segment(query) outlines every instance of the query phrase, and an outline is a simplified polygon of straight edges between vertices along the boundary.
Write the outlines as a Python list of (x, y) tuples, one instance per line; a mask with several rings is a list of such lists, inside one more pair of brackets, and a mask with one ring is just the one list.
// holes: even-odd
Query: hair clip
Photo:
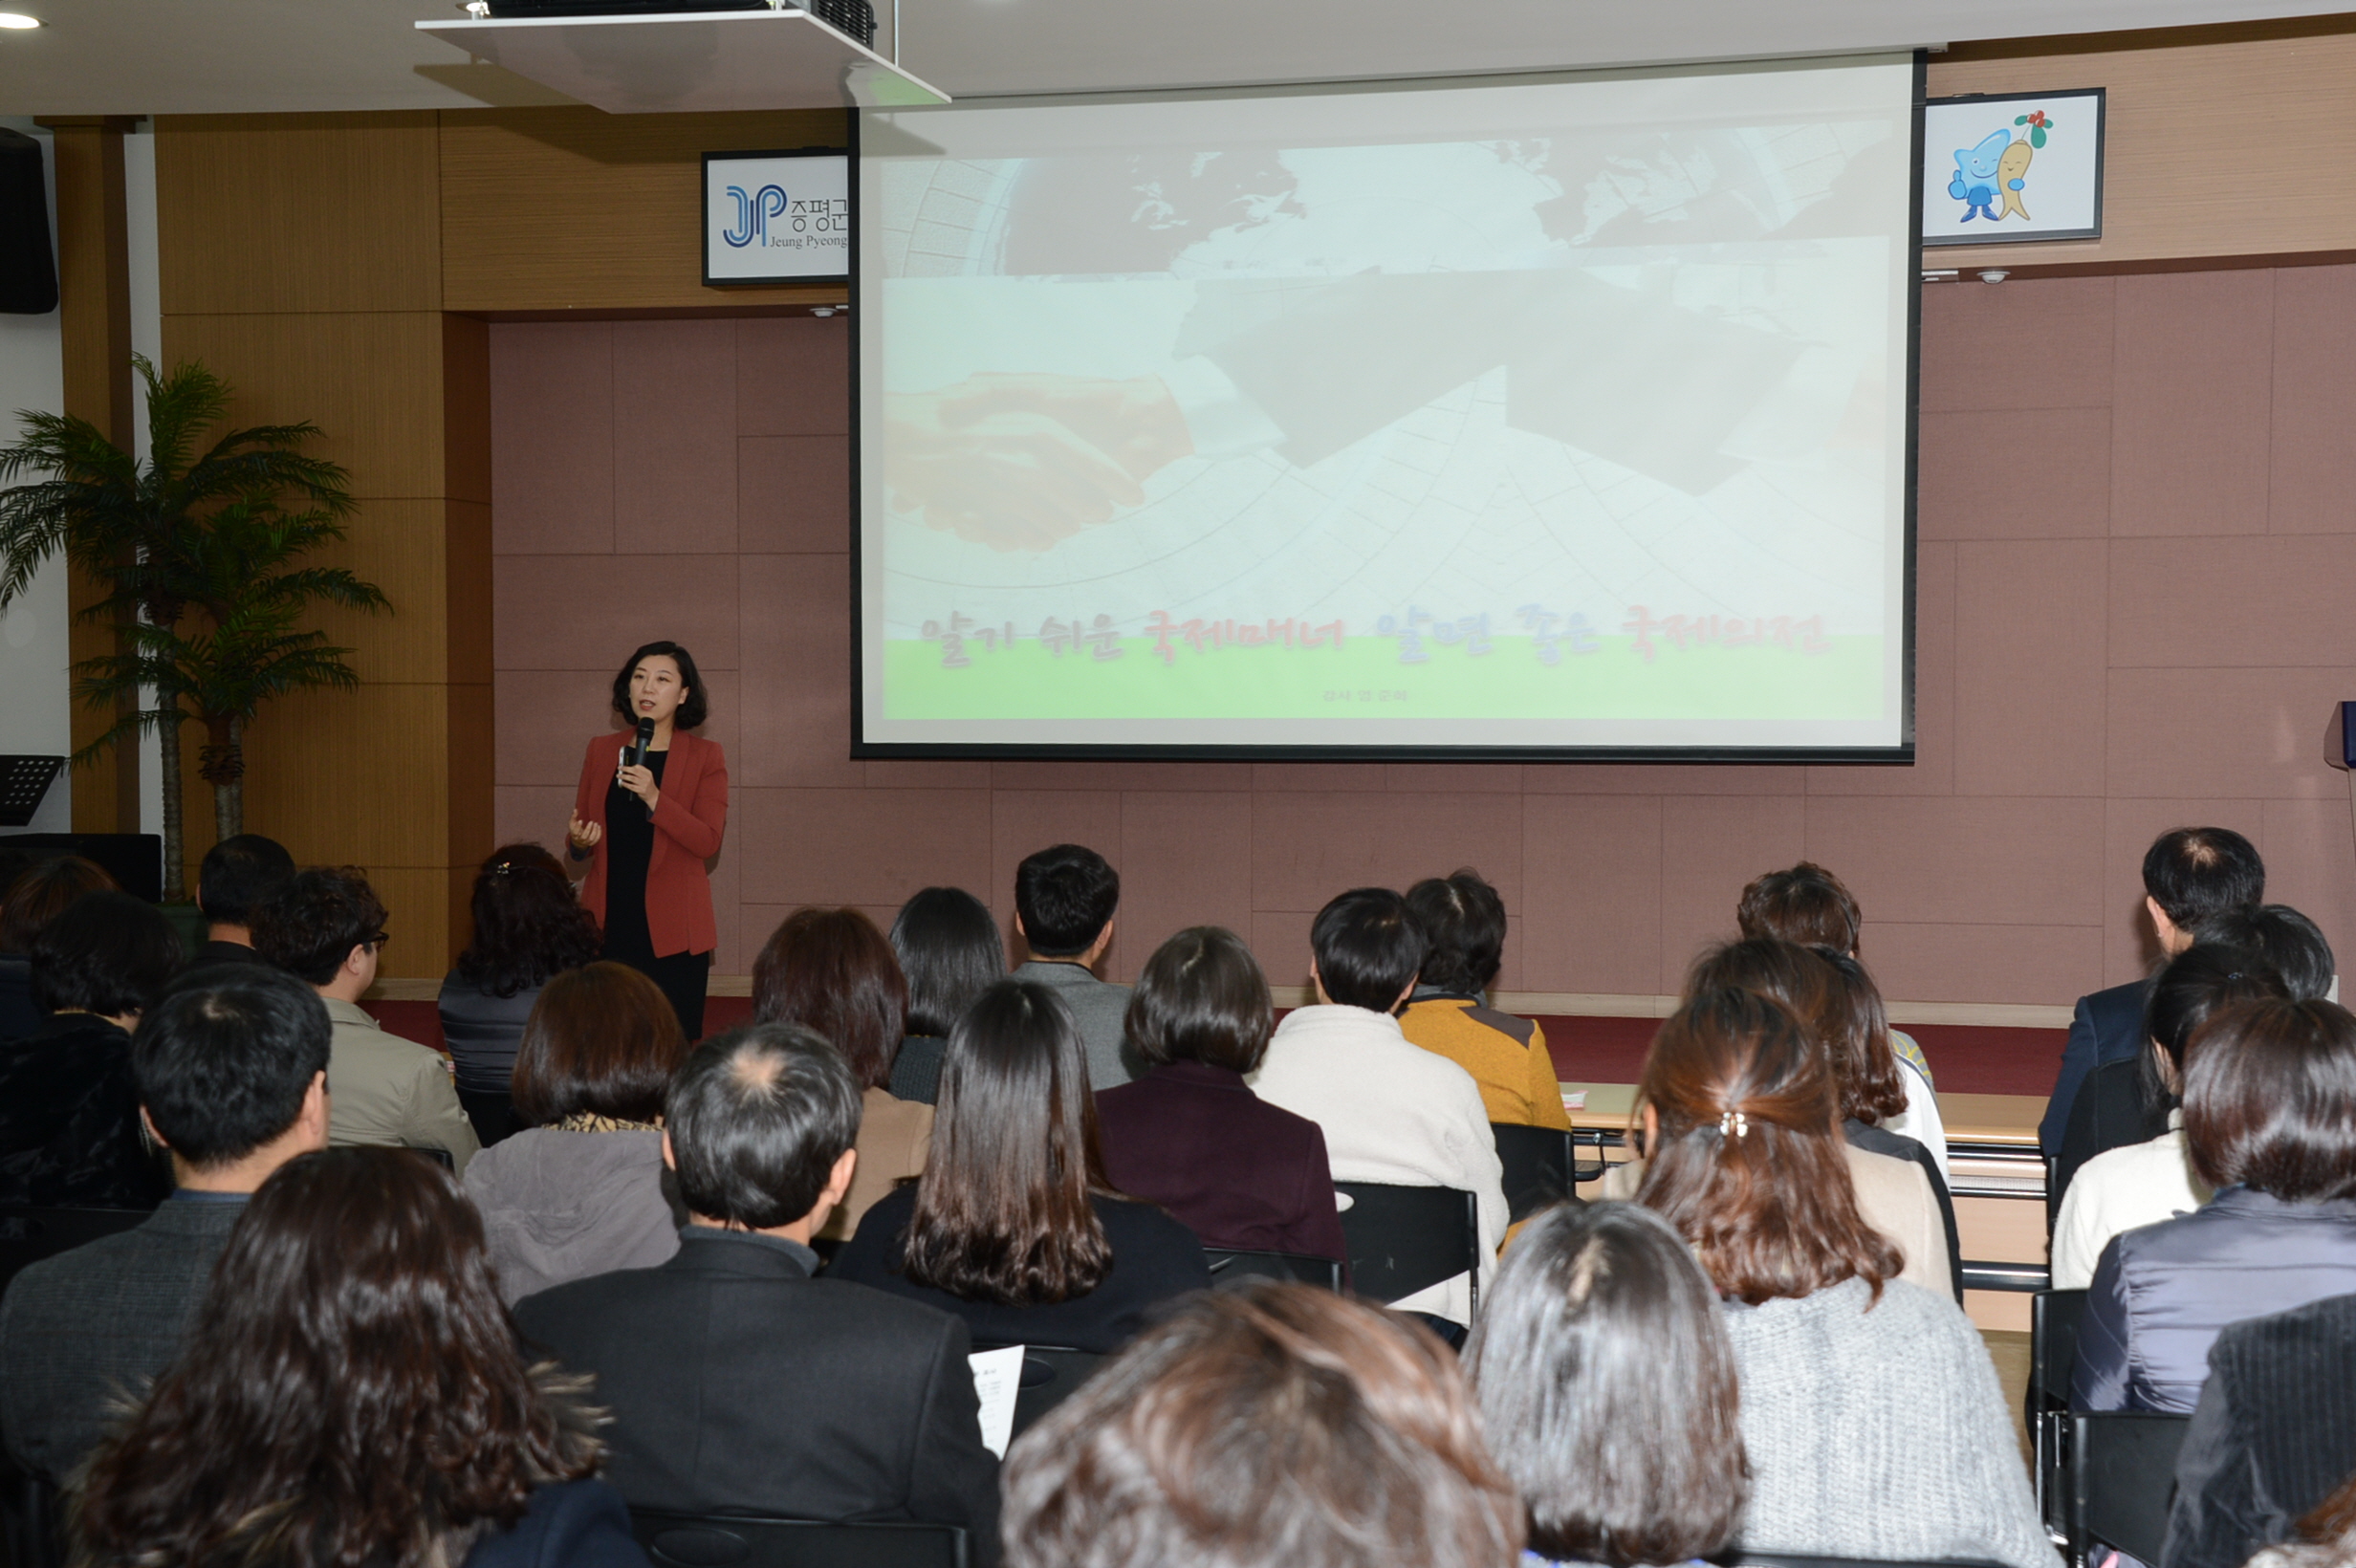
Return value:
[(1743, 1112), (1737, 1109), (1730, 1109), (1722, 1114), (1718, 1125), (1722, 1138), (1730, 1136), (1739, 1141), (1747, 1135), (1748, 1125), (1747, 1118)]

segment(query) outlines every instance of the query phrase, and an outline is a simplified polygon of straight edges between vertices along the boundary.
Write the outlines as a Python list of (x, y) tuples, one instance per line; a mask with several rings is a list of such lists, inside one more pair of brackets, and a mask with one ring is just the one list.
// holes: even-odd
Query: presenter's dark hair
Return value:
[(1519, 1557), (1522, 1506), (1483, 1439), (1453, 1358), (1428, 1330), (1380, 1307), (1305, 1285), (1266, 1283), (1189, 1296), (1025, 1433), (1010, 1449), (1003, 1474), (1005, 1568), (1104, 1568), (1121, 1563), (1209, 1568), (1505, 1568)]
[[(2156, 1112), (2181, 1103), (2181, 1086), (2190, 1044), (2197, 1033), (2217, 1013), (2240, 1003), (2287, 994), (2280, 979), (2254, 950), (2202, 940), (2171, 960), (2153, 980), (2146, 1004), (2144, 1025), (2150, 1046), (2144, 1052), (2139, 1078), (2147, 1105)], [(2171, 1091), (2159, 1070), (2154, 1052), (2165, 1055), (2179, 1087)]]
[(1033, 954), (1052, 958), (1071, 957), (1085, 952), (1117, 911), (1120, 890), (1119, 875), (1101, 854), (1083, 846), (1066, 843), (1040, 850), (1026, 858), (1016, 869), (1015, 904), (1026, 943)]
[(534, 1487), (593, 1475), (600, 1455), (578, 1381), (528, 1370), (494, 1282), (480, 1218), (451, 1175), (415, 1152), (386, 1147), (340, 1147), (298, 1156), (266, 1181), (237, 1220), (178, 1359), (90, 1464), (73, 1522), (75, 1561), (112, 1568), (149, 1564), (353, 1564), (408, 1568), (461, 1561), (477, 1536), (505, 1530), (523, 1516)]
[(1863, 918), (1859, 903), (1836, 875), (1815, 862), (1801, 861), (1789, 868), (1762, 875), (1744, 887), (1737, 908), (1737, 923), (1743, 938), (1777, 937), (1804, 947), (1832, 948), (1845, 955), (1858, 950)]
[(2330, 1001), (2268, 998), (2219, 1011), (2193, 1037), (2189, 1053), (2184, 1100), (2184, 1129), (2193, 1167), (2214, 1188), (2245, 1185), (2293, 1203), (2356, 1197), (2356, 1016)]
[(218, 841), (205, 854), (200, 867), (197, 904), (208, 922), (250, 927), (257, 909), (291, 881), (297, 870), (290, 852), (275, 840), (258, 834), (241, 834)]
[(2149, 847), (2143, 861), (2142, 878), (2147, 892), (2173, 925), (2188, 928), (2236, 908), (2253, 908), (2264, 899), (2265, 872), (2260, 856), (2247, 838), (2230, 829), (2213, 827), (2181, 827), (2161, 836)]
[(1146, 1062), (1158, 1065), (1192, 1060), (1250, 1075), (1264, 1057), (1274, 1025), (1272, 999), (1263, 972), (1240, 937), (1222, 926), (1195, 926), (1176, 932), (1149, 958), (1133, 989), (1124, 1020), (1125, 1037)]
[(1400, 894), (1387, 888), (1364, 887), (1344, 892), (1328, 903), (1315, 917), (1310, 937), (1320, 979), (1330, 1001), (1389, 1014), (1422, 969), (1428, 950), (1426, 935)]
[(815, 1209), (837, 1162), (857, 1142), (862, 1115), (861, 1092), (840, 1053), (822, 1035), (792, 1023), (765, 1022), (739, 1027), (704, 1042), (690, 1055), (670, 1088), (665, 1117), (682, 1200), (694, 1214), (761, 1230), (794, 1224)]
[(324, 1004), (310, 987), (285, 971), (258, 963), (210, 965), (188, 971), (167, 987), (159, 1002), (143, 1013), (133, 1038), (132, 1070), (141, 1103), (165, 1143), (187, 1164), (201, 1169), (232, 1164), (277, 1139), (295, 1123), (311, 1085), (327, 1069), (332, 1028)]
[(1500, 894), (1472, 868), (1462, 868), (1444, 879), (1427, 879), (1414, 884), (1405, 896), (1407, 909), (1424, 931), (1429, 947), (1419, 974), (1422, 984), (1460, 995), (1486, 991), (1498, 974), (1507, 927), (1507, 915)]
[(8, 884), (5, 905), (0, 907), (0, 952), (15, 954), (29, 953), (33, 937), (49, 922), (87, 892), (120, 889), (114, 878), (97, 863), (79, 857), (60, 856), (35, 860)]
[(2231, 909), (2202, 922), (2194, 932), (2197, 943), (2215, 943), (2252, 952), (2274, 971), (2294, 1001), (2326, 997), (2336, 975), (2336, 959), (2327, 938), (2312, 920), (2289, 905), (2271, 904), (2254, 907)]
[(778, 926), (754, 962), (753, 977), (753, 1016), (756, 1021), (793, 1023), (813, 1031), (839, 1050), (862, 1088), (885, 1087), (905, 1031), (907, 989), (891, 946), (861, 909), (842, 907), (796, 909)]
[(966, 1299), (1017, 1305), (1051, 1304), (1085, 1295), (1104, 1280), (1114, 1261), (1090, 1194), (1108, 1193), (1082, 1039), (1066, 1006), (1046, 986), (1009, 978), (993, 985), (954, 1026), (945, 1054), (929, 1149), (908, 1229), (904, 1265), (905, 1277)]
[(161, 910), (124, 892), (102, 890), (83, 894), (39, 929), (29, 950), (33, 1002), (45, 1011), (75, 1010), (109, 1016), (142, 1012), (150, 1007), (181, 967), (184, 952), (177, 932)]
[(1633, 1203), (1560, 1205), (1534, 1217), (1508, 1252), (1466, 1349), (1465, 1363), (1491, 1448), (1527, 1505), (1530, 1547), (1547, 1559), (1630, 1567), (1685, 1562), (1715, 1555), (1733, 1535), (1748, 1498), (1749, 1470), (1739, 1426), (1737, 1368), (1715, 1292), (1678, 1235), (1659, 1215)]
[(888, 935), (909, 993), (905, 1027), (908, 1034), (946, 1037), (972, 1001), (1007, 973), (1005, 944), (993, 915), (977, 897), (960, 888), (938, 886), (922, 889), (901, 907)]
[(651, 978), (618, 962), (600, 961), (553, 976), (541, 990), (522, 1032), (510, 1082), (513, 1113), (524, 1125), (545, 1125), (578, 1114), (650, 1124), (664, 1112), (665, 1093), (688, 1049), (675, 1012)]
[(355, 947), (382, 938), (387, 912), (360, 867), (302, 870), (258, 911), (251, 929), (256, 953), (316, 987), (332, 980)]
[(629, 681), (641, 663), (651, 656), (669, 657), (677, 665), (686, 693), (673, 718), (674, 729), (690, 730), (699, 728), (709, 717), (706, 690), (691, 654), (681, 644), (667, 640), (649, 642), (638, 648), (622, 666), (613, 681), (611, 704), (613, 711), (626, 722), (634, 725), (637, 717), (630, 705)]
[(454, 966), (460, 977), (489, 995), (507, 999), (540, 986), (555, 974), (596, 961), (602, 947), (596, 919), (579, 904), (559, 861), (540, 844), (526, 842), (503, 846), (487, 859), (478, 870), (470, 895), (471, 936)]

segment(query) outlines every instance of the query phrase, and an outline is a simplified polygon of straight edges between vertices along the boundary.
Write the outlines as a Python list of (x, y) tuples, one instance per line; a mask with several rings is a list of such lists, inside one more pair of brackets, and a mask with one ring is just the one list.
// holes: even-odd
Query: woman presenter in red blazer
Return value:
[(651, 642), (632, 655), (613, 680), (612, 708), (632, 728), (590, 741), (568, 833), (573, 859), (592, 861), (581, 890), (582, 903), (603, 926), (603, 956), (646, 972), (670, 999), (688, 1041), (699, 1039), (716, 929), (708, 870), (721, 848), (728, 809), (728, 778), (721, 746), (691, 733), (708, 716), (705, 693), (692, 656), (676, 642)]

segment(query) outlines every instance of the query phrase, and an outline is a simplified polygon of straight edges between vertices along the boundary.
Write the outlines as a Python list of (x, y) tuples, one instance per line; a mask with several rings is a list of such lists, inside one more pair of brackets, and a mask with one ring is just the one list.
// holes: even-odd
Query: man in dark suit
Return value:
[(695, 1514), (731, 1513), (838, 1521), (919, 1521), (965, 1527), (980, 1563), (996, 1557), (997, 1463), (981, 1439), (967, 1328), (946, 1313), (856, 1284), (813, 1277), (818, 1262), (807, 1242), (849, 1187), (855, 1165), (861, 1095), (839, 1053), (799, 1026), (767, 1024), (736, 1030), (700, 1045), (673, 1081), (666, 1102), (665, 1152), (690, 1217), (678, 1254), (661, 1266), (582, 1278), (524, 1298), (514, 1311), (522, 1334), (572, 1371), (595, 1374), (597, 1401), (613, 1411), (608, 1476), (633, 1506)]
[(327, 1146), (330, 1021), (316, 992), (290, 974), (253, 965), (219, 965), (181, 976), (141, 1021), (133, 1041), (133, 1072), (147, 1127), (170, 1150), (178, 1190), (142, 1224), (25, 1268), (0, 1299), (0, 1428), (10, 1456), (35, 1476), (59, 1483), (99, 1440), (111, 1401), (169, 1365), (246, 1199), (278, 1167), (297, 1155)]
[(286, 886), (297, 870), (288, 850), (273, 839), (255, 834), (241, 834), (219, 841), (205, 855), (200, 869), (195, 902), (207, 922), (207, 941), (188, 958), (189, 969), (214, 964), (256, 962), (251, 931), (255, 911)]
[[(2239, 833), (2217, 827), (2188, 827), (2163, 834), (2148, 850), (2142, 867), (2147, 910), (2164, 956), (2171, 957), (2192, 945), (2194, 927), (2231, 910), (2257, 907), (2264, 895), (2264, 867), (2256, 848)], [(2150, 980), (2146, 977), (2084, 996), (2078, 1002), (2055, 1086), (2040, 1127), (2040, 1146), (2049, 1159), (2060, 1153), (2074, 1098), (2085, 1078), (2100, 1064), (2135, 1058), (2145, 1048), (2143, 1014)]]

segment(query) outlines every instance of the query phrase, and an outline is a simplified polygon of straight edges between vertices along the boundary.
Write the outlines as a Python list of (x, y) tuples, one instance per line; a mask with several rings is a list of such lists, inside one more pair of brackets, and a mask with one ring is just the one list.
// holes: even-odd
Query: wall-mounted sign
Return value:
[(1930, 100), (1924, 109), (1922, 244), (1928, 246), (2100, 238), (2105, 89), (2094, 88), (2032, 95), (1978, 96)]
[(849, 156), (839, 147), (794, 150), (704, 154), (703, 224), (704, 285), (710, 287), (795, 282), (848, 282), (853, 214)]

